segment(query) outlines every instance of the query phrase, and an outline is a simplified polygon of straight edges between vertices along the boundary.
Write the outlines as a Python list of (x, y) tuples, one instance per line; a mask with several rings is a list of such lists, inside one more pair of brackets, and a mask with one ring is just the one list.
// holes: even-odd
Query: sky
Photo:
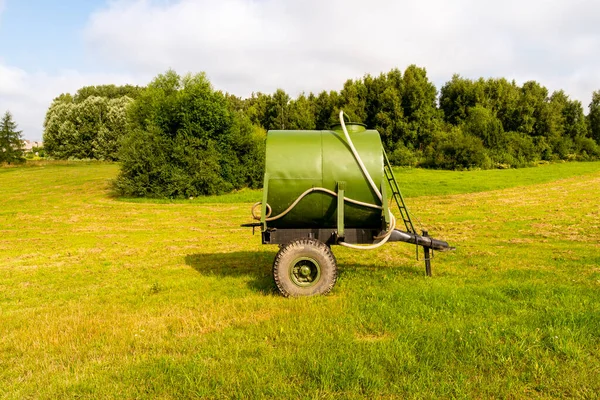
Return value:
[(0, 0), (0, 113), (11, 112), (25, 139), (42, 140), (45, 113), (53, 99), (62, 93), (73, 93), (82, 86), (105, 84), (146, 84), (155, 76), (171, 68), (181, 74), (205, 71), (216, 89), (247, 97), (253, 92), (271, 93), (280, 87), (293, 96), (303, 92), (341, 89), (344, 81), (397, 68), (403, 71), (411, 63), (425, 68), (438, 89), (456, 73), (470, 79), (504, 77), (520, 84), (534, 79), (552, 91), (562, 89), (573, 99), (581, 101), (586, 114), (593, 90), (600, 90), (600, 0), (412, 0), (99, 0)]

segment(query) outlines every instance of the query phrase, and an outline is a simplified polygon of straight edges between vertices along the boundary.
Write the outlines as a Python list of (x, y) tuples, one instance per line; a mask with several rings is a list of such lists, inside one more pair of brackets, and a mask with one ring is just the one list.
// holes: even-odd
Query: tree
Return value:
[(267, 130), (271, 129), (278, 130), (290, 129), (289, 124), (289, 113), (288, 106), (291, 99), (289, 95), (282, 89), (277, 89), (275, 93), (268, 100), (266, 110), (266, 126), (264, 126)]
[(362, 123), (366, 121), (367, 117), (366, 111), (367, 89), (362, 80), (358, 80), (354, 81), (350, 79), (344, 83), (344, 86), (340, 93), (339, 106), (347, 114), (351, 121)]
[(107, 108), (103, 120), (98, 125), (98, 131), (96, 136), (92, 143), (94, 158), (101, 160), (108, 160), (113, 161), (118, 159), (118, 153), (120, 142), (128, 132), (127, 110), (134, 100), (126, 96), (118, 98), (114, 98), (107, 101)]
[(479, 137), (487, 148), (501, 148), (505, 147), (504, 138), (504, 132), (501, 123), (491, 110), (479, 105), (468, 109), (468, 116), (463, 126), (463, 132), (473, 136)]
[(333, 93), (329, 93), (323, 90), (314, 100), (314, 110), (316, 129), (320, 130), (329, 128), (331, 124), (330, 120), (334, 111), (334, 102), (332, 101)]
[(9, 111), (6, 111), (2, 118), (0, 120), (0, 163), (19, 163), (24, 161), (23, 152), (23, 148), (22, 131), (17, 131), (17, 125), (14, 121), (12, 115)]
[(440, 115), (437, 108), (437, 90), (434, 84), (429, 81), (425, 68), (421, 68), (411, 64), (404, 72), (402, 86), (402, 101), (403, 113), (407, 124), (407, 128), (403, 136), (405, 143), (411, 142), (416, 147), (422, 143), (428, 143), (437, 129), (440, 121)]
[(77, 148), (76, 135), (76, 128), (72, 121), (74, 105), (70, 96), (66, 99), (62, 96), (54, 100), (46, 113), (44, 124), (44, 135), (43, 133), (44, 144), (49, 156), (59, 159), (66, 159), (73, 157)]
[(477, 81), (477, 86), (482, 86), (483, 93), (480, 94), (481, 89), (475, 88), (476, 97), (481, 96), (478, 102), (486, 108), (492, 111), (502, 123), (505, 132), (518, 130), (518, 125), (515, 121), (518, 117), (518, 112), (517, 108), (520, 95), (520, 90), (514, 81), (510, 82), (503, 78), (498, 79), (488, 79), (486, 82), (481, 79)]
[(288, 108), (289, 113), (288, 114), (289, 129), (307, 130), (311, 130), (316, 128), (314, 113), (314, 102), (310, 101), (315, 97), (306, 97), (302, 92), (297, 99), (290, 102)]
[(478, 102), (478, 96), (474, 82), (468, 79), (460, 77), (460, 75), (455, 74), (450, 81), (443, 86), (440, 91), (440, 108), (443, 112), (445, 121), (457, 126), (466, 119), (468, 115), (468, 110), (472, 107), (476, 106)]
[(86, 86), (79, 89), (73, 97), (73, 101), (77, 103), (82, 102), (89, 97), (103, 97), (109, 99), (116, 99), (124, 97), (135, 99), (140, 95), (144, 88), (137, 86), (128, 85), (118, 86), (111, 84), (110, 85)]
[(115, 183), (115, 188), (120, 194), (128, 196), (162, 197), (173, 198), (222, 193), (248, 186), (255, 187), (262, 183), (263, 165), (262, 161), (264, 136), (263, 131), (254, 127), (243, 110), (236, 109), (236, 102), (229, 101), (223, 93), (215, 91), (204, 73), (182, 77), (171, 70), (157, 76), (129, 109), (130, 132), (125, 138), (119, 152), (121, 171)]
[(72, 96), (61, 95), (52, 104), (47, 112), (44, 124), (44, 140), (46, 150), (50, 156), (59, 159), (83, 159), (116, 160), (120, 141), (127, 132), (127, 110), (133, 100), (126, 96), (109, 99), (108, 97), (90, 96), (78, 103), (74, 101)]
[(600, 145), (600, 90), (593, 92), (592, 99), (589, 105), (589, 113), (587, 117), (589, 127), (591, 136), (596, 142), (596, 143)]
[(534, 81), (529, 81), (524, 83), (521, 89), (521, 95), (517, 106), (519, 118), (517, 123), (518, 127), (517, 130), (531, 136), (542, 136), (547, 137), (548, 133), (546, 122), (548, 113), (548, 89)]
[(244, 100), (244, 109), (245, 113), (250, 120), (253, 125), (259, 126), (266, 129), (268, 123), (266, 120), (266, 116), (267, 104), (269, 103), (271, 95), (269, 95), (258, 92), (259, 93), (252, 93), (251, 97)]

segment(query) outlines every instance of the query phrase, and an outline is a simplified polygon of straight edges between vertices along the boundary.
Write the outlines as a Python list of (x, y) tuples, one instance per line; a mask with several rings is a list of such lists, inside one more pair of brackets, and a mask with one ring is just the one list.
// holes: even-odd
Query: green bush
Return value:
[(448, 169), (457, 170), (455, 169), (491, 168), (492, 162), (485, 148), (481, 139), (464, 133), (460, 128), (454, 128), (449, 132), (437, 132), (433, 141), (426, 149), (424, 166), (435, 168)]
[(504, 147), (491, 150), (489, 154), (494, 164), (498, 168), (518, 168), (530, 165), (541, 158), (535, 145), (533, 138), (524, 134), (516, 132), (506, 132), (504, 135)]
[(558, 137), (554, 138), (551, 142), (553, 148), (553, 152), (556, 158), (563, 160), (568, 160), (570, 155), (574, 152), (574, 144), (570, 137), (565, 136), (561, 136), (563, 137)]
[(576, 151), (578, 155), (578, 160), (586, 161), (597, 160), (600, 156), (600, 146), (591, 138), (580, 137), (576, 138), (574, 143)]
[(408, 166), (415, 167), (419, 162), (419, 157), (418, 152), (414, 151), (400, 143), (389, 153), (388, 157), (391, 164), (397, 166)]
[(123, 140), (119, 154), (122, 168), (114, 186), (118, 193), (125, 196), (179, 198), (218, 194), (247, 186), (257, 187), (261, 184), (264, 167), (264, 135), (257, 131), (242, 112), (234, 111), (224, 95), (214, 90), (204, 74), (180, 76), (171, 70), (154, 80), (129, 109), (130, 132)]

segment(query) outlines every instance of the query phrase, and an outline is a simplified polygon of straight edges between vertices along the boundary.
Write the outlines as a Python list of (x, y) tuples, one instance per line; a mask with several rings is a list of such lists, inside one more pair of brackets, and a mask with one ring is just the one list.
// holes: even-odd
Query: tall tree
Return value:
[(440, 93), (440, 108), (443, 112), (445, 121), (457, 126), (467, 119), (469, 109), (477, 105), (478, 101), (478, 96), (474, 82), (468, 79), (460, 77), (458, 74), (454, 74), (451, 80), (442, 86)]
[(73, 97), (73, 101), (77, 103), (84, 101), (89, 97), (104, 97), (110, 99), (117, 99), (126, 96), (133, 99), (138, 98), (144, 88), (137, 86), (130, 85), (118, 86), (110, 83), (109, 85), (87, 86), (80, 88)]
[(491, 110), (482, 106), (478, 105), (469, 109), (468, 116), (463, 126), (463, 132), (481, 139), (486, 147), (494, 149), (497, 148), (501, 148), (505, 146), (504, 139), (504, 134), (501, 122)]
[(589, 105), (588, 123), (590, 130), (591, 137), (600, 145), (600, 90), (593, 92), (592, 99)]
[(310, 100), (315, 98), (312, 94), (307, 98), (302, 92), (297, 99), (290, 102), (288, 107), (289, 113), (288, 112), (289, 129), (310, 130), (315, 129), (314, 109), (313, 104), (315, 103)]
[(416, 145), (423, 143), (429, 142), (438, 125), (440, 115), (437, 108), (437, 90), (434, 84), (429, 81), (425, 68), (421, 68), (411, 64), (404, 72), (402, 84), (402, 101), (403, 113), (407, 123), (407, 129), (404, 135), (403, 135), (405, 142), (411, 142)]
[(110, 99), (107, 103), (107, 110), (103, 120), (98, 126), (98, 131), (96, 136), (92, 143), (94, 157), (101, 160), (109, 160), (113, 161), (118, 159), (118, 150), (120, 145), (120, 141), (125, 137), (128, 132), (127, 111), (128, 107), (132, 104), (134, 100), (126, 96), (118, 98)]
[(518, 131), (531, 136), (542, 136), (546, 137), (548, 133), (546, 123), (546, 118), (548, 114), (548, 89), (541, 85), (535, 81), (529, 81), (524, 83), (521, 89), (521, 95), (518, 106), (519, 122)]
[[(518, 131), (518, 123), (514, 121), (518, 120), (518, 112), (517, 108), (520, 96), (520, 91), (514, 80), (510, 82), (503, 78), (499, 79), (489, 79), (484, 82), (482, 78), (478, 82), (483, 83), (483, 88), (482, 99), (478, 99), (480, 104), (494, 112), (502, 124), (505, 131)], [(476, 88), (476, 96), (480, 95)]]
[(362, 123), (366, 121), (367, 115), (366, 111), (367, 92), (367, 88), (362, 80), (358, 80), (354, 81), (350, 79), (344, 83), (344, 86), (340, 94), (339, 105), (349, 117), (351, 121)]
[(328, 129), (331, 124), (331, 120), (335, 105), (334, 92), (329, 93), (326, 91), (322, 91), (314, 100), (314, 110), (316, 129)]
[(266, 114), (267, 116), (267, 126), (264, 127), (268, 130), (273, 129), (277, 130), (284, 129), (289, 129), (289, 116), (290, 110), (287, 109), (290, 101), (290, 97), (283, 89), (277, 89), (267, 104)]
[(24, 160), (23, 155), (23, 150), (22, 131), (17, 131), (17, 125), (14, 121), (12, 115), (9, 111), (6, 111), (0, 121), (0, 163), (4, 162), (9, 164), (21, 162)]
[(259, 126), (265, 129), (268, 125), (267, 118), (267, 106), (270, 101), (271, 96), (260, 92), (256, 93), (253, 92), (250, 98), (244, 100), (244, 109), (245, 113), (249, 118), (253, 125)]
[(380, 132), (383, 142), (389, 150), (402, 140), (402, 132), (406, 131), (406, 124), (404, 120), (403, 111), (401, 104), (401, 95), (395, 86), (388, 86), (379, 96), (380, 106), (374, 118), (374, 127)]
[(90, 96), (78, 103), (73, 101), (71, 96), (62, 95), (55, 99), (47, 112), (44, 124), (44, 138), (45, 148), (49, 155), (58, 159), (66, 159), (70, 158), (81, 159), (90, 158), (113, 161), (117, 159), (117, 151), (121, 140), (127, 132), (127, 109), (134, 101), (126, 96), (110, 99), (106, 97)]

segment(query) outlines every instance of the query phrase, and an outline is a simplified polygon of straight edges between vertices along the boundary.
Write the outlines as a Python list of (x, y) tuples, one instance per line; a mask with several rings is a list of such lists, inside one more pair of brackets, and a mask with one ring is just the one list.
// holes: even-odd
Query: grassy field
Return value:
[(261, 246), (259, 237), (238, 225), (250, 221), (249, 203), (259, 199), (261, 192), (248, 190), (225, 196), (174, 202), (123, 201), (110, 196), (108, 181), (118, 174), (117, 164), (43, 163), (34, 166), (0, 169), (0, 398), (326, 398), (597, 398), (600, 391), (600, 163), (568, 163), (516, 170), (457, 172), (402, 169), (397, 173), (410, 207), (434, 236), (457, 246), (456, 252), (436, 255), (433, 278), (425, 277), (422, 262), (414, 260), (414, 247), (397, 242), (369, 252), (334, 248), (340, 269), (339, 281), (329, 296), (285, 300), (275, 292), (270, 270), (277, 247)]

